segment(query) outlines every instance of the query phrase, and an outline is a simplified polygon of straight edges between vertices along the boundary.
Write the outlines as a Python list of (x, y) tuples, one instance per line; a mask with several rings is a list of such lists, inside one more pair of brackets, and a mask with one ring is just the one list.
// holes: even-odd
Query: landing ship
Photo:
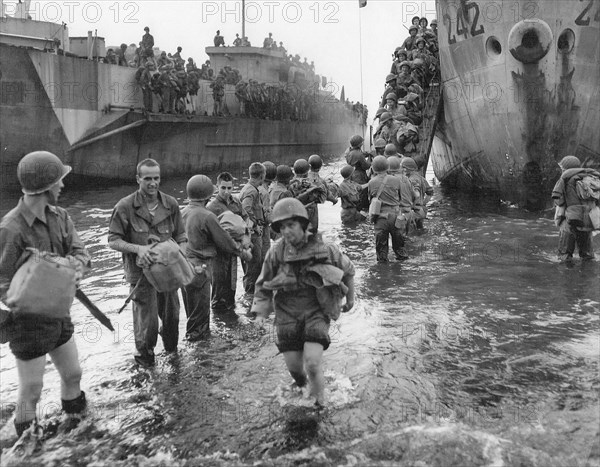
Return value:
[(443, 115), (438, 124), (430, 158), (436, 177), (445, 184), (464, 190), (480, 190), (498, 194), (501, 198), (532, 210), (542, 209), (547, 201), (549, 189), (560, 173), (557, 163), (563, 156), (570, 154), (577, 156), (585, 166), (600, 166), (600, 0), (501, 1), (497, 0), (436, 0), (443, 98)]

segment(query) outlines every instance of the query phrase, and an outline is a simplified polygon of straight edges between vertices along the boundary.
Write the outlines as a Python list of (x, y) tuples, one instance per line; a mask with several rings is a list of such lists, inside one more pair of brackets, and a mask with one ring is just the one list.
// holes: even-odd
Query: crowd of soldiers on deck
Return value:
[(379, 125), (374, 134), (374, 141), (381, 140), (378, 148), (382, 153), (386, 144), (391, 143), (395, 145), (398, 152), (413, 157), (420, 167), (425, 160), (419, 155), (419, 127), (423, 121), (423, 113), (425, 106), (426, 97), (431, 85), (439, 78), (439, 63), (437, 29), (437, 20), (432, 20), (430, 29), (427, 18), (415, 16), (409, 29), (409, 36), (405, 40), (402, 45), (396, 48), (393, 54), (393, 62), (390, 72), (386, 78), (386, 86), (380, 106), (375, 116), (379, 121)]
[(338, 123), (344, 121), (351, 110), (355, 118), (360, 118), (365, 125), (368, 111), (362, 104), (352, 104), (348, 105), (331, 96), (319, 91), (318, 87), (314, 86), (303, 88), (293, 83), (259, 83), (251, 78), (249, 82), (241, 81), (236, 85), (235, 94), (240, 106), (240, 115), (249, 117), (276, 120), (309, 121), (325, 121), (333, 123)]
[[(295, 83), (261, 83), (252, 79), (244, 81), (238, 69), (226, 66), (216, 73), (208, 59), (199, 69), (191, 57), (186, 62), (181, 56), (182, 48), (178, 47), (174, 54), (163, 51), (157, 59), (154, 53), (154, 39), (147, 28), (133, 59), (129, 63), (124, 55), (128, 47), (123, 43), (118, 55), (110, 48), (105, 61), (111, 64), (138, 67), (135, 78), (142, 91), (144, 109), (149, 111), (153, 110), (153, 95), (159, 96), (159, 113), (196, 114), (191, 97), (197, 95), (200, 88), (199, 80), (211, 81), (209, 86), (212, 91), (213, 103), (212, 116), (227, 116), (231, 115), (225, 99), (226, 85), (235, 86), (235, 96), (239, 104), (239, 116), (276, 120), (343, 122), (351, 114), (366, 124), (367, 112), (366, 106), (359, 103), (340, 102), (335, 98), (321, 91), (321, 80), (316, 81), (317, 76), (314, 72), (314, 62), (308, 65), (307, 58), (301, 64), (299, 55), (288, 57), (289, 67), (295, 67), (304, 71), (307, 79), (302, 85)], [(225, 43), (218, 30), (214, 42), (220, 46)], [(270, 36), (265, 41), (265, 47), (273, 48)]]

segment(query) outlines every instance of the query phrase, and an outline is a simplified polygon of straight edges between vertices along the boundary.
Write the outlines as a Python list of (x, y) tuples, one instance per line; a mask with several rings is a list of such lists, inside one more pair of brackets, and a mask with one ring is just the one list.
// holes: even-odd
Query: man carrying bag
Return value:
[(187, 239), (178, 203), (176, 199), (158, 190), (160, 183), (160, 167), (154, 159), (145, 159), (138, 164), (136, 177), (139, 187), (138, 191), (120, 200), (115, 207), (110, 220), (108, 242), (111, 248), (122, 253), (126, 281), (130, 283), (130, 290), (135, 290), (133, 298), (133, 320), (136, 351), (134, 356), (136, 363), (149, 368), (155, 364), (154, 348), (159, 334), (159, 317), (162, 323), (161, 335), (166, 353), (171, 353), (177, 350), (180, 305), (177, 290), (162, 292), (157, 291), (143, 275), (143, 268), (149, 268), (155, 260), (151, 239), (155, 239), (162, 242), (172, 239), (181, 246)]

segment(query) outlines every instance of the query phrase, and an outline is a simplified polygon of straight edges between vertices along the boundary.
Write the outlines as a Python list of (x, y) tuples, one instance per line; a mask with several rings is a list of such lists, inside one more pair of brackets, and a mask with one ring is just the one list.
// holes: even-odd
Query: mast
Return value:
[(242, 0), (242, 40), (246, 37), (245, 30), (245, 0)]

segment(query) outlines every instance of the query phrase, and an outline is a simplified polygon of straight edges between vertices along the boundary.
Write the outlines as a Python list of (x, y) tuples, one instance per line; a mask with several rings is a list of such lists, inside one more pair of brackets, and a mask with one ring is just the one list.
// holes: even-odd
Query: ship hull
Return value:
[(542, 2), (470, 0), (437, 0), (441, 70), (444, 100), (444, 111), (430, 157), (436, 176), (444, 183), (465, 190), (482, 190), (496, 193), (504, 199), (540, 209), (545, 205), (545, 197), (539, 195), (540, 191), (547, 192), (560, 173), (556, 163), (564, 156), (571, 153), (579, 157), (586, 166), (597, 166), (600, 162), (600, 97), (599, 87), (600, 1), (546, 0)]
[[(210, 82), (201, 82), (199, 94), (188, 100), (196, 115), (141, 113), (142, 94), (135, 81), (135, 69), (121, 67), (44, 52), (36, 49), (0, 44), (1, 95), (0, 104), (0, 160), (3, 189), (16, 187), (16, 167), (19, 160), (30, 151), (43, 149), (52, 151), (73, 167), (69, 182), (94, 178), (109, 180), (132, 180), (137, 162), (150, 156), (160, 162), (164, 176), (187, 176), (198, 172), (241, 168), (254, 161), (271, 160), (276, 163), (292, 163), (298, 158), (314, 154), (341, 154), (353, 134), (364, 134), (359, 118), (343, 118), (331, 111), (328, 116), (331, 121), (281, 121), (236, 117), (208, 117), (213, 105)], [(239, 106), (231, 86), (225, 97), (231, 114), (238, 112)], [(154, 96), (154, 111), (158, 111), (159, 99)]]
[(305, 158), (312, 154), (342, 154), (350, 135), (363, 132), (359, 125), (280, 121), (274, 121), (235, 117), (192, 117), (164, 115), (153, 115), (146, 118), (132, 111), (131, 120), (142, 119), (143, 125), (68, 152), (66, 159), (76, 174), (87, 177), (114, 180), (131, 180), (138, 162), (145, 158), (154, 158), (161, 166), (161, 173), (165, 176), (189, 176), (197, 173), (244, 168), (253, 162), (270, 160), (276, 163), (292, 164), (299, 158)]

